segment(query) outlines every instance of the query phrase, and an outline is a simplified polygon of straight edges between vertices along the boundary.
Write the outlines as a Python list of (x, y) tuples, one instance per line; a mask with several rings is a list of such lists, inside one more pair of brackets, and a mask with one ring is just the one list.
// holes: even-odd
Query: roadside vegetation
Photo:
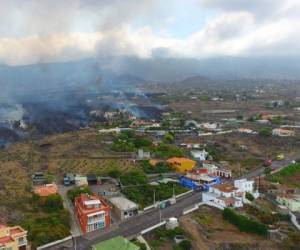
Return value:
[(32, 206), (32, 210), (28, 211), (26, 214), (26, 218), (21, 224), (28, 232), (28, 240), (31, 241), (34, 248), (41, 245), (67, 237), (70, 233), (69, 216), (69, 212), (63, 208), (63, 203), (62, 198), (58, 195), (51, 195), (45, 198), (43, 198), (33, 195), (31, 202)]
[[(190, 236), (187, 233), (183, 228), (179, 227), (174, 228), (176, 229), (168, 230), (163, 227), (159, 228), (155, 229), (154, 233), (150, 236), (151, 239), (149, 240), (150, 246), (151, 244), (152, 249), (157, 250), (163, 249), (166, 245), (170, 246), (171, 245), (172, 246), (174, 250), (191, 250), (192, 248), (192, 244), (190, 240)], [(180, 243), (176, 244), (174, 238), (175, 240), (176, 236), (182, 237), (183, 239)]]

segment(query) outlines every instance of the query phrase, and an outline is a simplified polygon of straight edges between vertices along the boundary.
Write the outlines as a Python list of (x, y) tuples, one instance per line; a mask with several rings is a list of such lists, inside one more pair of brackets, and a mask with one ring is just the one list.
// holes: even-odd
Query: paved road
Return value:
[[(295, 160), (295, 158), (291, 157), (287, 157), (283, 160), (279, 161), (273, 161), (271, 166), (273, 170), (278, 170), (286, 166), (290, 165), (293, 160)], [(264, 173), (265, 167), (260, 167), (251, 172), (245, 174), (241, 177), (249, 179), (254, 178), (260, 175), (264, 175)], [(239, 177), (238, 179), (240, 179)]]
[(67, 196), (67, 191), (73, 187), (66, 187), (62, 185), (58, 185), (59, 189), (59, 193), (61, 196), (63, 200), (64, 207), (69, 211), (71, 215), (70, 218), (70, 230), (71, 234), (75, 236), (79, 236), (82, 235), (81, 229), (80, 226), (78, 219), (75, 215), (74, 208)]
[[(160, 222), (160, 214), (158, 209), (155, 209), (140, 215), (118, 225), (113, 226), (111, 230), (100, 231), (91, 233), (85, 236), (81, 236), (76, 238), (76, 250), (84, 250), (89, 249), (90, 246), (104, 240), (109, 239), (115, 236), (120, 235), (127, 237), (137, 235), (143, 230), (152, 226)], [(181, 199), (177, 201), (177, 203), (171, 206), (161, 210), (162, 220), (172, 217), (177, 217), (181, 216), (183, 211), (187, 208), (191, 207), (195, 204), (200, 202), (201, 198), (201, 193), (194, 192)], [(75, 249), (75, 240), (73, 240), (73, 243), (70, 241), (52, 247), (46, 248), (47, 250), (70, 249)]]

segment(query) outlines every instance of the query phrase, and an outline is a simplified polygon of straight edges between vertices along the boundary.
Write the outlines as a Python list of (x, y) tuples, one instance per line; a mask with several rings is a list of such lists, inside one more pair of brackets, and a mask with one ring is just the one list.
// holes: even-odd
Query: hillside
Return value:
[[(89, 173), (104, 173), (117, 167), (121, 168), (125, 172), (135, 167), (135, 165), (127, 156), (121, 158), (115, 153), (110, 150), (110, 145), (105, 144), (113, 139), (108, 135), (99, 135), (97, 131), (91, 130), (80, 130), (80, 131), (49, 136), (41, 140), (18, 143), (12, 145), (6, 150), (0, 150), (0, 218), (5, 222), (19, 223), (22, 219), (27, 209), (32, 206), (29, 204), (31, 184), (30, 178), (31, 174), (37, 171), (47, 171), (52, 173), (59, 178), (66, 172)], [(22, 200), (22, 206), (19, 205)]]

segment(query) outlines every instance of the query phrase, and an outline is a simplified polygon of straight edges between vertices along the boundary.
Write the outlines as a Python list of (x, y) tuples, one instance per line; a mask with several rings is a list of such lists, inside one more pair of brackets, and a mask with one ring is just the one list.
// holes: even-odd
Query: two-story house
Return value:
[(80, 196), (75, 198), (75, 210), (81, 226), (82, 232), (85, 233), (100, 229), (110, 227), (110, 208), (108, 204), (104, 200), (98, 196), (94, 195), (81, 194)]
[(25, 250), (29, 249), (28, 243), (27, 240), (27, 233), (24, 229), (19, 226), (14, 226), (12, 227), (5, 225), (0, 224), (0, 250)]

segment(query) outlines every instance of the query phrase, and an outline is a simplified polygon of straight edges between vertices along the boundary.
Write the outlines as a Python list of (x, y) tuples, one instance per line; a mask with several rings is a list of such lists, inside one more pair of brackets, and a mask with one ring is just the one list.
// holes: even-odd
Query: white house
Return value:
[(209, 192), (206, 192), (202, 193), (202, 201), (208, 203), (212, 203), (218, 206), (222, 209), (226, 208), (227, 207), (242, 207), (243, 205), (243, 193), (238, 192), (238, 189), (231, 184), (218, 184), (220, 185), (215, 185), (211, 187), (210, 186)]
[(220, 125), (219, 123), (203, 123), (199, 125), (204, 129), (211, 131), (215, 131), (219, 129)]
[(143, 151), (143, 149), (139, 149), (138, 151), (137, 158), (141, 160), (146, 159), (150, 159), (151, 157), (151, 153), (149, 152)]
[(286, 207), (293, 212), (300, 212), (300, 195), (294, 194), (286, 194), (284, 195), (278, 195), (276, 199), (278, 203)]
[(209, 154), (205, 149), (201, 150), (195, 150), (191, 151), (191, 156), (197, 160), (201, 161), (205, 161)]
[(234, 186), (241, 192), (253, 192), (254, 188), (254, 181), (249, 180), (245, 179), (241, 179), (239, 180), (235, 180), (234, 182)]
[(245, 193), (247, 192), (251, 193), (254, 197), (254, 198), (258, 198), (259, 196), (259, 194), (257, 190), (254, 190), (254, 183), (256, 183), (252, 180), (242, 179), (238, 180), (236, 180), (234, 181), (234, 185), (238, 190), (238, 192), (244, 193), (244, 199), (245, 197)]
[(231, 178), (232, 176), (232, 171), (228, 169), (220, 168), (221, 167), (214, 165), (216, 164), (206, 163), (206, 162), (202, 164), (203, 166), (203, 168), (207, 169), (208, 174), (215, 175), (225, 178)]
[(295, 135), (295, 132), (291, 130), (280, 128), (276, 128), (278, 129), (273, 129), (272, 132), (273, 135), (276, 136), (284, 137), (293, 136)]
[(234, 181), (234, 185), (228, 183), (211, 186), (208, 192), (202, 192), (202, 201), (207, 204), (223, 209), (227, 207), (243, 207), (243, 204), (249, 202), (245, 197), (246, 192), (251, 193), (256, 199), (259, 195), (258, 191), (254, 191), (254, 181), (249, 181), (244, 179)]

